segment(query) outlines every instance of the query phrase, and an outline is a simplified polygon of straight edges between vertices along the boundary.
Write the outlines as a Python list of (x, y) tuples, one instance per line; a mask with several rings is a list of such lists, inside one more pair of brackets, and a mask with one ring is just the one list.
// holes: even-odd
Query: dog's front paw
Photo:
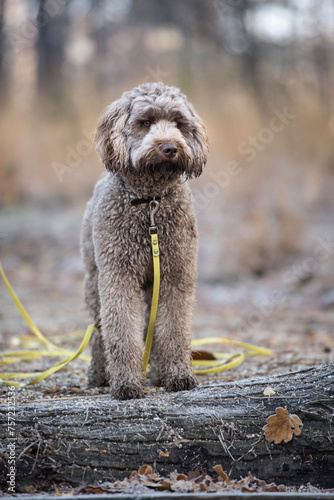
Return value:
[(139, 399), (144, 397), (144, 391), (142, 386), (134, 384), (128, 384), (121, 384), (116, 386), (112, 386), (111, 389), (111, 394), (115, 399), (122, 400)]
[(164, 384), (166, 391), (170, 392), (174, 392), (188, 390), (192, 389), (198, 385), (198, 383), (195, 377), (195, 376), (188, 374), (190, 375), (185, 375), (177, 377), (177, 376), (167, 379)]

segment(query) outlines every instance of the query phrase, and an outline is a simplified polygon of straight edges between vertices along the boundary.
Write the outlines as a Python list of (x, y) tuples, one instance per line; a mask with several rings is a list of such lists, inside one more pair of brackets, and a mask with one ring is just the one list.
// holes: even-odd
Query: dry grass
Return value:
[[(274, 100), (264, 109), (259, 109), (253, 96), (242, 87), (236, 87), (217, 92), (213, 100), (211, 89), (203, 87), (191, 98), (207, 123), (211, 140), (211, 149), (208, 168), (200, 180), (192, 184), (199, 201), (206, 195), (205, 206), (199, 202), (199, 217), (200, 228), (204, 234), (224, 233), (222, 248), (235, 249), (228, 265), (232, 274), (242, 268), (258, 272), (271, 266), (283, 256), (298, 252), (305, 243), (310, 215), (331, 205), (334, 151), (332, 146), (334, 131), (333, 119), (314, 93), (304, 85), (289, 86), (284, 98), (273, 92)], [(37, 107), (33, 102), (22, 110), (9, 103), (1, 117), (4, 147), (1, 152), (0, 187), (1, 205), (6, 206), (27, 200), (59, 200), (72, 203), (88, 198), (95, 182), (103, 172), (95, 153), (89, 146), (94, 126), (101, 111), (106, 103), (121, 93), (115, 89), (109, 97), (88, 96), (82, 93), (59, 105), (47, 103)], [(245, 144), (252, 137), (260, 138), (264, 128), (268, 128), (274, 115), (272, 108), (282, 111), (285, 106), (296, 117), (279, 132), (274, 133), (271, 141), (265, 144), (260, 141), (261, 148), (249, 162), (250, 154), (245, 153)], [(226, 186), (216, 186), (214, 196), (206, 196), (208, 184), (216, 183), (211, 174), (222, 175), (231, 161), (237, 161), (241, 169), (239, 175), (231, 176)], [(67, 168), (60, 183), (54, 170), (59, 164)], [(217, 259), (223, 258), (217, 249)]]

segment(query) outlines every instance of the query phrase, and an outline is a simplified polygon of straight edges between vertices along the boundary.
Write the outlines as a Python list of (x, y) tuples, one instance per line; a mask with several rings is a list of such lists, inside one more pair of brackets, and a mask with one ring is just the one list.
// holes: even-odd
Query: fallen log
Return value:
[[(149, 393), (143, 400), (119, 402), (106, 395), (89, 397), (65, 398), (55, 401), (28, 402), (16, 406), (15, 425), (16, 491), (23, 491), (26, 486), (39, 482), (66, 482), (76, 485), (105, 480), (111, 481), (125, 477), (144, 464), (150, 464), (161, 476), (175, 470), (185, 473), (196, 468), (212, 473), (212, 467), (220, 463), (229, 476), (236, 479), (251, 474), (267, 481), (297, 486), (308, 483), (323, 488), (334, 487), (334, 364), (327, 364), (263, 378), (249, 378), (241, 381), (200, 386), (192, 391), (173, 394), (162, 392)], [(268, 417), (275, 413), (276, 407), (287, 407), (289, 413), (298, 415), (303, 424), (301, 434), (286, 443), (275, 444), (265, 439), (263, 428)], [(0, 485), (6, 488), (10, 449), (7, 445), (14, 442), (8, 436), (7, 404), (0, 405), (0, 436), (2, 444), (0, 467)], [(272, 395), (264, 395), (264, 390), (269, 386), (276, 392)]]

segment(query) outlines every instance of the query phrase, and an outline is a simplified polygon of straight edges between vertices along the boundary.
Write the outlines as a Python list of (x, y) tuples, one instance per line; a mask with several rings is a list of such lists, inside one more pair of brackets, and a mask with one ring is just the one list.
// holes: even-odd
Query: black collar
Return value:
[(161, 197), (157, 196), (156, 197), (140, 198), (135, 198), (130, 201), (131, 205), (135, 205), (134, 206), (141, 204), (147, 203), (147, 204), (154, 200), (160, 201), (161, 199)]

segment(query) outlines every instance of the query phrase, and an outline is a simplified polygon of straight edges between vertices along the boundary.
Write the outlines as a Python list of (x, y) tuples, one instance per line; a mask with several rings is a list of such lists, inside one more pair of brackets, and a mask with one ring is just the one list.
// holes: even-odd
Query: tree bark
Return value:
[[(298, 486), (309, 482), (317, 487), (334, 487), (334, 430), (333, 426), (334, 364), (327, 364), (264, 378), (252, 378), (239, 381), (201, 386), (191, 391), (173, 394), (162, 392), (150, 393), (142, 400), (118, 402), (108, 396), (78, 397), (21, 404), (16, 407), (16, 478), (17, 490), (38, 480), (57, 482), (64, 481), (74, 484), (85, 484), (98, 480), (112, 480), (125, 477), (144, 464), (149, 464), (162, 475), (175, 470), (185, 473), (196, 468), (214, 474), (211, 468), (219, 463), (232, 479), (251, 474), (266, 481)], [(287, 408), (290, 414), (297, 414), (303, 422), (301, 434), (287, 443), (275, 444), (266, 442), (263, 430), (266, 420), (279, 406)], [(6, 486), (8, 451), (7, 404), (0, 405), (0, 436), (3, 446), (0, 470), (0, 484)], [(276, 392), (273, 396), (266, 396), (262, 393), (268, 385)]]

